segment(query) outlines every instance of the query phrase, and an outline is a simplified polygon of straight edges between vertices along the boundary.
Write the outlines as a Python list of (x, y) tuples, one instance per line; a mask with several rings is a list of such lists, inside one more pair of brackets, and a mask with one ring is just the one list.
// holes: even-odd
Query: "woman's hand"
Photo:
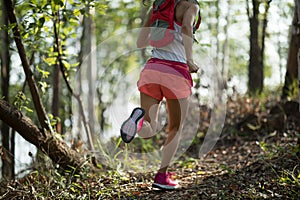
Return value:
[(189, 68), (189, 72), (192, 73), (197, 73), (197, 72), (199, 69), (199, 67), (195, 64), (193, 60), (187, 60), (187, 64)]

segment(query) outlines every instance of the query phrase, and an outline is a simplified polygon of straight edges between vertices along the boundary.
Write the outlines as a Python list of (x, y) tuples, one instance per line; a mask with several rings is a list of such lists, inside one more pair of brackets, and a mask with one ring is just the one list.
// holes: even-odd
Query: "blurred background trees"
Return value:
[[(41, 0), (15, 0), (13, 3), (22, 39), (26, 52), (26, 56), (41, 95), (41, 102), (46, 111), (47, 123), (54, 135), (58, 134), (70, 147), (75, 148), (83, 145), (86, 149), (92, 150), (101, 144), (96, 143), (97, 139), (117, 135), (108, 131), (112, 126), (108, 116), (109, 110), (120, 93), (124, 94), (130, 92), (130, 83), (120, 80), (136, 69), (140, 70), (150, 53), (149, 49), (139, 50), (133, 48), (135, 43), (134, 39), (136, 31), (132, 31), (132, 38), (128, 37), (130, 31), (140, 27), (151, 2), (150, 0), (144, 6), (140, 0), (116, 0), (110, 1), (57, 0), (53, 1)], [(293, 0), (282, 1), (260, 0), (235, 1), (229, 0), (219, 1), (201, 1), (202, 24), (196, 34), (199, 44), (195, 44), (195, 55), (207, 55), (213, 64), (207, 68), (216, 68), (224, 79), (226, 94), (230, 96), (263, 94), (267, 91), (274, 90), (277, 95), (286, 98), (294, 98), (297, 91), (297, 59), (298, 40), (296, 7)], [(15, 24), (8, 23), (6, 4), (1, 0), (1, 98), (13, 105), (40, 127), (44, 128), (38, 118), (31, 94), (22, 69), (18, 51), (13, 39), (13, 29)], [(20, 166), (14, 168), (14, 161), (17, 157), (16, 153), (22, 151), (20, 144), (15, 144), (15, 137), (13, 129), (8, 127), (5, 123), (1, 123), (2, 155), (2, 177), (9, 179), (14, 177), (20, 170)], [(205, 86), (205, 73), (194, 77), (196, 82), (202, 82), (197, 90), (209, 90)], [(284, 87), (282, 95), (276, 92)], [(33, 159), (25, 154), (28, 160)]]

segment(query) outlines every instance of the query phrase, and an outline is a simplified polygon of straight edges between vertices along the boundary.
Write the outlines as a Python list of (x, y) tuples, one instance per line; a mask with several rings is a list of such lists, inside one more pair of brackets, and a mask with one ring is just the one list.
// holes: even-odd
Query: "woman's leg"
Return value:
[(161, 166), (159, 170), (160, 173), (166, 173), (167, 169), (177, 150), (179, 143), (181, 135), (184, 119), (185, 119), (188, 107), (188, 103), (189, 99), (185, 98), (186, 99), (167, 99), (168, 121), (168, 136), (165, 142), (165, 144), (162, 151), (162, 159)]
[(140, 93), (141, 106), (145, 111), (145, 113), (143, 125), (141, 129), (138, 133), (139, 136), (145, 139), (148, 139), (154, 136), (156, 132), (157, 126), (158, 110), (160, 106), (160, 103), (161, 101), (154, 98), (150, 96), (143, 93)]

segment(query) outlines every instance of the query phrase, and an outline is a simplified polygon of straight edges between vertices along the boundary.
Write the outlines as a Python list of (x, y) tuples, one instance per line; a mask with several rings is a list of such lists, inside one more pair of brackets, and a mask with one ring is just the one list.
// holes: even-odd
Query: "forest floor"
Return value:
[[(275, 116), (280, 117), (280, 113), (274, 114), (274, 105), (260, 109), (263, 107), (245, 99), (239, 103), (234, 102), (229, 109), (233, 115), (227, 114), (227, 124), (219, 140), (215, 146), (204, 158), (200, 159), (192, 152), (198, 152), (198, 149), (189, 149), (189, 154), (184, 156), (173, 164), (170, 170), (177, 174), (173, 177), (179, 181), (181, 187), (173, 191), (164, 191), (151, 188), (155, 171), (147, 171), (143, 173), (131, 171), (120, 173), (115, 170), (104, 170), (100, 173), (87, 173), (75, 174), (71, 172), (62, 175), (55, 169), (34, 170), (22, 178), (7, 182), (0, 182), (0, 199), (167, 199), (267, 199), (300, 199), (300, 150), (298, 142), (299, 133), (296, 127), (279, 131), (275, 130), (277, 123), (273, 123), (274, 117), (268, 118), (268, 129), (261, 125), (257, 126), (256, 122), (262, 120), (263, 116)], [(251, 115), (245, 110), (238, 108), (241, 104), (245, 107), (251, 105)], [(253, 119), (253, 113), (258, 117)], [(198, 144), (190, 148), (196, 148)], [(236, 114), (240, 116), (237, 120)]]
[[(296, 155), (299, 150), (294, 147), (290, 140), (287, 144), (286, 138), (282, 137), (276, 137), (269, 143), (260, 142), (256, 139), (252, 138), (248, 138), (229, 140), (219, 142), (219, 145), (202, 160), (190, 160), (173, 166), (173, 170), (176, 174), (175, 178), (180, 181), (181, 188), (174, 191), (166, 191), (154, 190), (151, 186), (154, 173), (146, 176), (143, 174), (135, 174), (133, 180), (129, 181), (119, 188), (123, 191), (120, 195), (123, 199), (221, 199), (288, 199), (300, 199), (300, 157)], [(281, 144), (280, 149), (272, 143)], [(139, 179), (140, 184), (136, 183), (135, 179)]]

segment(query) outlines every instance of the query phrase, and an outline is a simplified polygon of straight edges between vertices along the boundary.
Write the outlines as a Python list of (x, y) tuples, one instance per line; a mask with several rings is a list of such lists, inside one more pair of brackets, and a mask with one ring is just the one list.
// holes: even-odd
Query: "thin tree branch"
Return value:
[(87, 134), (89, 147), (90, 150), (94, 151), (94, 147), (92, 138), (89, 125), (88, 125), (84, 111), (82, 101), (80, 94), (76, 94), (69, 83), (67, 79), (65, 68), (66, 70), (66, 68), (63, 62), (62, 55), (61, 51), (62, 53), (58, 31), (56, 25), (60, 23), (56, 22), (54, 24), (54, 32), (56, 48), (58, 54), (57, 56), (58, 64), (59, 64), (62, 75), (63, 78), (69, 91), (71, 94), (77, 101), (79, 105), (80, 114), (81, 114), (84, 127)]

